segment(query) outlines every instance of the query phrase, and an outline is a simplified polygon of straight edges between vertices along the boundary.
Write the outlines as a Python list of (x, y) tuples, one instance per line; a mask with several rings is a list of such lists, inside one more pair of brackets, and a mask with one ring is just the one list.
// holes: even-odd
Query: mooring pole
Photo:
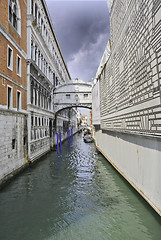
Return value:
[(68, 142), (69, 144), (70, 138), (70, 133), (68, 128), (67, 132), (67, 136)]
[(62, 147), (61, 136), (61, 131), (59, 132), (60, 144), (60, 153), (62, 151)]
[(59, 133), (57, 131), (57, 153), (59, 153)]

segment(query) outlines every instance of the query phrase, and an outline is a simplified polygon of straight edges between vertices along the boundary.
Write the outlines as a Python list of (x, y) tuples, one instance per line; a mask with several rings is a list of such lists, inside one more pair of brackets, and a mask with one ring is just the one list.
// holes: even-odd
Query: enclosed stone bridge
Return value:
[(91, 109), (92, 107), (92, 95), (91, 90), (92, 92), (92, 83), (88, 82), (85, 82), (81, 80), (72, 80), (72, 81), (59, 86), (55, 88), (54, 93), (54, 107), (55, 113), (57, 113), (62, 110), (67, 108), (78, 107), (88, 108)]

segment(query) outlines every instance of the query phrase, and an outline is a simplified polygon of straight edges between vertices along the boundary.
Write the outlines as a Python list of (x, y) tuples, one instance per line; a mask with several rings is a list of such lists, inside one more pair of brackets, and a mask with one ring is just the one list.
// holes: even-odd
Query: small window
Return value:
[(37, 105), (37, 90), (35, 88), (35, 105)]
[(56, 76), (56, 86), (58, 86), (58, 78)]
[(21, 109), (21, 92), (19, 91), (17, 91), (17, 111)]
[(35, 61), (37, 64), (37, 46), (35, 44)]
[(12, 88), (8, 86), (7, 89), (7, 108), (10, 109), (12, 108)]
[(38, 12), (38, 24), (40, 28), (40, 12)]
[(43, 34), (45, 38), (45, 35), (46, 29), (44, 24)]
[(39, 140), (39, 129), (37, 132), (37, 137)]
[(36, 137), (37, 133), (36, 135), (37, 131), (35, 129), (34, 131), (34, 140), (36, 140)]
[(88, 94), (84, 94), (84, 98), (88, 98)]
[(13, 10), (13, 27), (17, 29), (17, 7), (18, 6), (14, 5)]
[(24, 137), (24, 141), (23, 144), (25, 147), (26, 143), (26, 137)]
[(39, 119), (39, 126), (41, 126), (40, 116)]
[(70, 94), (66, 94), (66, 99), (70, 99)]
[(53, 73), (53, 85), (55, 88), (55, 73)]
[(17, 55), (17, 75), (20, 76), (21, 76), (21, 57)]
[(12, 5), (11, 0), (9, 2), (9, 21), (12, 22)]
[(33, 16), (33, 0), (31, 0), (31, 13)]
[(43, 19), (41, 19), (41, 35), (43, 32)]
[(31, 126), (33, 126), (33, 116), (31, 116)]
[(15, 149), (15, 139), (12, 139), (12, 149)]
[(35, 117), (35, 126), (37, 126), (37, 117)]
[(11, 70), (13, 71), (13, 50), (9, 45), (8, 47), (8, 54), (7, 59), (8, 57), (7, 62), (7, 67)]

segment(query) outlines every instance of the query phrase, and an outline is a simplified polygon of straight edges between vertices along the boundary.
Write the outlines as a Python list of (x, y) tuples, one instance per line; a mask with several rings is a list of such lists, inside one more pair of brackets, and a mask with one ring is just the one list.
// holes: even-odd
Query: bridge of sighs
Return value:
[(92, 107), (92, 83), (89, 82), (85, 82), (81, 80), (72, 80), (72, 81), (59, 86), (55, 88), (54, 93), (54, 103), (55, 113), (57, 113), (62, 110), (67, 108), (78, 107), (88, 108), (91, 109)]

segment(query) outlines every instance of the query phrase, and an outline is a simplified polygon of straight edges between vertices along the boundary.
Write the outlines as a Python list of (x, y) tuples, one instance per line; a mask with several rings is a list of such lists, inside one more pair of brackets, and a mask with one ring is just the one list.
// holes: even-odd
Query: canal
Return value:
[(40, 160), (15, 178), (0, 191), (0, 239), (3, 240), (97, 240), (107, 239), (114, 240), (161, 240), (161, 219), (152, 209), (135, 191), (113, 168), (102, 155), (98, 152), (93, 144), (85, 144), (80, 135), (76, 135), (70, 143), (66, 141), (63, 145), (62, 154), (59, 155), (55, 152), (50, 152)]

